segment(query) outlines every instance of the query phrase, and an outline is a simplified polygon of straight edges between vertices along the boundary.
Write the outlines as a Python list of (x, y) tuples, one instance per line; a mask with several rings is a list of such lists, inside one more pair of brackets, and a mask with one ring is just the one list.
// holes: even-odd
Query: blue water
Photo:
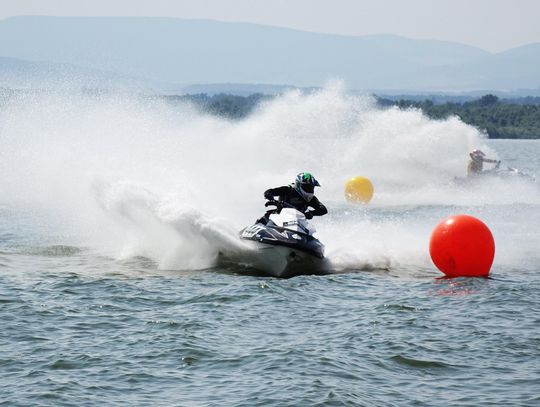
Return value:
[[(118, 187), (102, 201), (103, 189), (97, 195), (104, 215), (78, 195), (83, 190), (70, 186), (86, 182), (76, 170), (72, 178), (64, 161), (55, 162), (41, 174), (31, 171), (34, 161), (21, 154), (11, 172), (20, 178), (1, 179), (5, 194), (0, 203), (0, 405), (11, 406), (173, 406), (540, 406), (540, 228), (540, 199), (537, 185), (509, 180), (471, 186), (453, 185), (453, 174), (434, 186), (428, 183), (396, 192), (393, 172), (377, 184), (374, 200), (369, 206), (355, 207), (330, 194), (342, 187), (328, 176), (320, 194), (331, 214), (314, 221), (335, 267), (329, 275), (275, 279), (237, 265), (223, 267), (214, 262), (213, 249), (228, 244), (227, 231), (253, 221), (263, 202), (238, 208), (223, 197), (221, 213), (208, 206), (204, 212), (221, 218), (208, 218), (175, 202), (183, 202), (181, 194), (161, 205), (146, 189)], [(430, 261), (427, 247), (430, 231), (439, 220), (453, 213), (468, 213), (483, 219), (493, 232), (497, 249), (490, 277), (445, 279)], [(540, 143), (536, 141), (483, 141), (504, 163), (540, 174)], [(9, 141), (14, 133), (16, 112), (0, 123), (0, 135)], [(389, 158), (405, 172), (403, 182), (417, 176), (409, 161)], [(37, 183), (57, 194), (41, 196)], [(90, 162), (95, 159), (78, 152), (78, 160)], [(235, 167), (231, 163), (220, 169), (228, 175)], [(61, 188), (67, 184), (73, 196)], [(139, 179), (130, 173), (131, 184)]]
[(328, 405), (539, 405), (540, 341), (537, 271), (498, 270), (493, 279), (465, 279), (439, 280), (430, 275), (403, 278), (393, 274), (400, 272), (352, 272), (329, 276), (302, 276), (287, 280), (239, 275), (221, 270), (157, 273), (152, 265), (135, 260), (129, 264), (117, 264), (109, 259), (98, 259), (84, 251), (44, 256), (3, 256), (0, 298), (3, 328), (0, 334), (2, 399), (6, 405)]

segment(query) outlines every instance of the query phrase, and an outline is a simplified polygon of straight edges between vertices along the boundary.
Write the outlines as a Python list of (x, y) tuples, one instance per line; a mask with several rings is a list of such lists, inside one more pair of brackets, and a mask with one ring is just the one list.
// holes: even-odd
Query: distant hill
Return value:
[(138, 78), (144, 78), (152, 83), (169, 84), (162, 86), (176, 89), (193, 84), (255, 83), (272, 85), (287, 84), (304, 87), (322, 86), (328, 79), (343, 78), (349, 88), (364, 90), (447, 91), (534, 89), (540, 88), (540, 44), (533, 44), (496, 54), (462, 44), (440, 41), (414, 40), (391, 35), (353, 36), (322, 34), (244, 23), (230, 23), (202, 20), (188, 20), (164, 18), (112, 17), (14, 17), (0, 21), (0, 55), (32, 61), (46, 61), (56, 64), (66, 64)]
[(64, 63), (34, 62), (13, 58), (0, 57), (0, 87), (24, 89), (78, 89), (85, 88), (89, 89), (140, 90), (150, 87), (148, 81), (143, 79), (130, 77), (126, 75), (86, 68)]

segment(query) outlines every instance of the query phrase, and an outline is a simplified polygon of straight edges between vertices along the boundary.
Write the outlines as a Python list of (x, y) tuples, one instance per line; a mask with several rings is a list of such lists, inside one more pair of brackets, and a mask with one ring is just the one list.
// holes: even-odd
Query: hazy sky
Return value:
[(446, 40), (464, 43), (495, 52), (533, 42), (540, 42), (540, 0), (0, 0), (0, 18), (21, 15), (94, 16), (162, 16), (184, 18), (199, 18), (226, 21), (240, 21), (295, 28), (302, 30), (353, 35), (380, 34), (395, 34), (413, 38)]

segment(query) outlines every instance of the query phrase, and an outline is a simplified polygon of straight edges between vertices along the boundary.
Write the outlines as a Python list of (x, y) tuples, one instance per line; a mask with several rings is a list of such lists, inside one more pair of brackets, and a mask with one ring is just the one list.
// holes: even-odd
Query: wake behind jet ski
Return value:
[[(314, 237), (315, 229), (307, 220), (327, 213), (327, 209), (314, 195), (314, 188), (321, 185), (310, 173), (299, 173), (293, 184), (267, 190), (264, 195), (269, 201), (264, 205), (276, 207), (267, 211), (265, 215), (257, 220), (255, 224), (244, 229), (240, 233), (240, 239), (247, 241), (254, 242), (250, 262), (255, 267), (273, 276), (280, 277), (288, 277), (300, 274), (310, 274), (319, 273), (323, 270), (324, 245)], [(273, 199), (278, 196), (279, 202)]]

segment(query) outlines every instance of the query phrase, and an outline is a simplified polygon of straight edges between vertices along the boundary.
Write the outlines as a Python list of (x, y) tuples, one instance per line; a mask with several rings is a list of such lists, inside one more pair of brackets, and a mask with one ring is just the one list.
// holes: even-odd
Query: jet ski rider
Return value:
[[(298, 174), (293, 184), (269, 189), (264, 192), (265, 199), (270, 200), (264, 206), (271, 206), (276, 196), (280, 202), (284, 202), (292, 206), (304, 214), (307, 219), (312, 219), (313, 216), (321, 216), (327, 214), (327, 209), (318, 199), (314, 194), (314, 187), (320, 187), (319, 183), (309, 172), (304, 172)], [(267, 224), (269, 215), (277, 211), (273, 209), (266, 212), (264, 216), (257, 220), (258, 223)], [(308, 210), (309, 206), (313, 210)]]
[(490, 159), (485, 157), (485, 153), (480, 150), (475, 149), (469, 154), (471, 159), (468, 164), (467, 172), (468, 176), (473, 176), (482, 173), (483, 169), (483, 163), (496, 163), (495, 169), (500, 165), (500, 160)]

